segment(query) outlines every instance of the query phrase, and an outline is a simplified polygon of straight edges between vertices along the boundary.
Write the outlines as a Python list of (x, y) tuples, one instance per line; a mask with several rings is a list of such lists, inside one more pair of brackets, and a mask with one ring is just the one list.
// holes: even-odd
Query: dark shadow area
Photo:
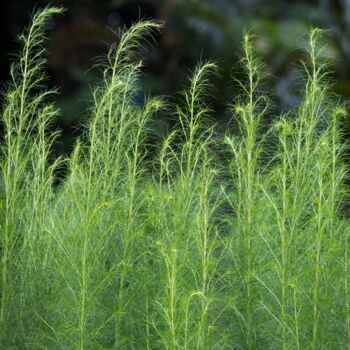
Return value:
[[(161, 32), (155, 36), (156, 45), (145, 44), (143, 55), (145, 63), (144, 75), (141, 81), (143, 94), (134, 98), (142, 104), (144, 94), (172, 95), (183, 88), (191, 71), (199, 60), (213, 59), (219, 61), (221, 77), (213, 80), (215, 89), (211, 98), (216, 120), (225, 128), (226, 121), (225, 106), (234, 99), (237, 90), (231, 76), (240, 76), (240, 69), (237, 64), (242, 34), (249, 29), (256, 36), (255, 44), (268, 68), (268, 77), (263, 88), (269, 91), (279, 110), (296, 106), (299, 100), (297, 92), (300, 71), (299, 61), (305, 57), (304, 42), (310, 26), (318, 26), (329, 30), (327, 55), (332, 63), (335, 92), (348, 99), (350, 94), (350, 3), (344, 0), (285, 1), (237, 0), (145, 0), (141, 1), (125, 0), (99, 0), (43, 1), (22, 0), (18, 1), (4, 1), (0, 3), (1, 22), (1, 40), (0, 77), (2, 84), (8, 80), (10, 61), (18, 48), (15, 38), (29, 22), (29, 15), (36, 8), (50, 4), (64, 6), (67, 10), (65, 15), (54, 19), (49, 25), (48, 85), (59, 88), (58, 105), (62, 113), (55, 123), (62, 133), (60, 143), (56, 145), (57, 153), (69, 153), (73, 141), (80, 132), (80, 126), (88, 116), (87, 110), (91, 96), (91, 88), (99, 79), (100, 71), (94, 67), (105, 53), (110, 45), (118, 40), (117, 33), (120, 28), (127, 27), (141, 18), (151, 18), (164, 21), (165, 25)], [(170, 122), (168, 116), (163, 115), (154, 126), (156, 134), (162, 135)]]

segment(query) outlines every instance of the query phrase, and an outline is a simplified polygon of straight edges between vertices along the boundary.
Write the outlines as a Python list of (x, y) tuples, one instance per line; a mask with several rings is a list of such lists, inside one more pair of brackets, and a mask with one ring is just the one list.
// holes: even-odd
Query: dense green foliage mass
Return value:
[[(44, 26), (49, 17), (60, 12), (58, 8), (45, 8), (35, 14), (31, 25), (21, 38), (22, 50), (11, 70), (12, 80), (3, 99), (2, 120), (5, 130), (1, 151), (0, 234), (1, 266), (0, 349), (284, 349), (350, 349), (349, 248), (349, 223), (342, 213), (347, 194), (344, 183), (346, 172), (342, 160), (344, 153), (338, 121), (346, 113), (327, 85), (327, 65), (322, 58), (322, 32), (316, 29), (309, 34), (309, 61), (304, 63), (303, 100), (298, 108), (276, 118), (271, 127), (266, 122), (270, 107), (269, 98), (259, 91), (263, 67), (253, 50), (250, 35), (244, 36), (242, 64), (246, 72), (246, 81), (238, 82), (243, 93), (228, 110), (239, 132), (222, 136), (209, 121), (211, 112), (205, 98), (210, 91), (210, 76), (219, 72), (215, 62), (203, 62), (196, 67), (184, 92), (182, 105), (172, 106), (162, 98), (147, 98), (143, 106), (136, 105), (134, 98), (142, 66), (138, 51), (141, 42), (162, 24), (151, 21), (141, 21), (122, 33), (118, 46), (111, 48), (103, 66), (103, 79), (94, 90), (89, 123), (68, 159), (50, 159), (52, 145), (57, 135), (50, 130), (50, 124), (57, 112), (51, 101), (56, 93), (44, 87), (45, 43)], [(150, 126), (155, 115), (161, 108), (176, 116), (178, 123), (155, 152), (149, 152)], [(57, 187), (55, 178), (63, 163), (69, 171)]]

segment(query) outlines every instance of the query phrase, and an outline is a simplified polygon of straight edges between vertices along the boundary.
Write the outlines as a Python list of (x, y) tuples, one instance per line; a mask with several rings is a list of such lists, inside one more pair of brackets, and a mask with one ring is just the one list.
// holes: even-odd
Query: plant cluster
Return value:
[[(0, 348), (5, 349), (274, 349), (350, 349), (349, 224), (344, 214), (346, 169), (342, 161), (345, 151), (339, 121), (347, 112), (332, 94), (327, 79), (327, 63), (323, 60), (322, 31), (315, 29), (310, 32), (308, 45), (309, 61), (304, 63), (305, 77), (302, 101), (298, 108), (275, 118), (272, 127), (266, 121), (271, 109), (269, 99), (260, 89), (264, 68), (254, 52), (250, 35), (244, 35), (242, 63), (246, 73), (246, 82), (237, 81), (243, 93), (228, 110), (239, 132), (220, 135), (210, 121), (211, 108), (205, 100), (211, 89), (210, 76), (219, 72), (215, 62), (203, 62), (196, 67), (182, 96), (183, 103), (173, 107), (163, 98), (149, 96), (141, 107), (134, 100), (142, 65), (139, 53), (140, 43), (162, 25), (153, 21), (141, 21), (121, 33), (119, 45), (111, 47), (103, 66), (103, 79), (94, 90), (89, 122), (69, 158), (51, 159), (51, 148), (58, 134), (49, 127), (58, 112), (52, 101), (56, 91), (45, 88), (45, 23), (53, 15), (60, 13), (61, 9), (48, 7), (34, 14), (31, 26), (20, 38), (22, 49), (11, 69), (12, 80), (4, 94), (2, 116), (4, 131), (0, 162), (0, 256)], [(148, 154), (152, 120), (159, 111), (174, 114), (178, 124), (166, 137), (153, 156)], [(57, 186), (57, 175), (63, 163), (69, 169)]]

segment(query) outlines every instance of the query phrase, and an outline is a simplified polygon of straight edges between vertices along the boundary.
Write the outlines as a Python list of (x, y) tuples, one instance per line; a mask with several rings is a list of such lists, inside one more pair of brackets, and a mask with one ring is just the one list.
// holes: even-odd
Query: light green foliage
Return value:
[[(94, 90), (89, 123), (68, 159), (50, 160), (50, 153), (56, 134), (48, 128), (57, 111), (51, 101), (56, 92), (44, 88), (44, 25), (49, 17), (63, 11), (49, 7), (36, 13), (28, 30), (20, 39), (23, 48), (11, 71), (12, 80), (3, 100), (2, 121), (5, 131), (1, 150), (0, 243), (1, 258), (0, 349), (7, 349), (281, 349), (350, 349), (349, 228), (343, 210), (347, 195), (345, 184), (346, 170), (342, 160), (345, 152), (338, 120), (346, 115), (345, 108), (337, 103), (327, 83), (327, 64), (322, 60), (321, 30), (311, 30), (308, 49), (309, 58), (305, 64), (305, 90), (299, 108), (277, 117), (269, 129), (270, 102), (260, 89), (264, 68), (253, 50), (253, 40), (248, 34), (244, 37), (242, 63), (246, 73), (246, 81), (238, 83), (242, 93), (229, 110), (238, 125), (237, 135), (219, 135), (210, 121), (211, 109), (207, 102), (211, 87), (210, 77), (219, 70), (214, 62), (203, 62), (196, 67), (182, 96), (183, 102), (173, 108), (160, 97), (146, 98), (143, 106), (136, 105), (134, 99), (142, 66), (138, 48), (144, 39), (162, 25), (152, 21), (140, 21), (121, 34), (119, 44), (107, 53), (102, 80)], [(158, 111), (174, 113), (179, 123), (165, 139), (156, 154), (146, 154), (151, 122)], [(64, 161), (68, 171), (58, 185), (54, 185), (58, 167)]]
[[(242, 101), (234, 106), (234, 112), (236, 113), (241, 136), (234, 138), (227, 136), (226, 140), (232, 155), (229, 165), (233, 190), (228, 196), (229, 202), (236, 217), (229, 241), (229, 249), (234, 267), (233, 276), (232, 284), (241, 283), (235, 280), (238, 275), (242, 281), (242, 311), (234, 302), (233, 309), (244, 321), (243, 331), (246, 349), (253, 349), (253, 339), (254, 307), (257, 297), (254, 285), (254, 272), (257, 259), (256, 244), (257, 235), (261, 229), (261, 218), (263, 208), (261, 204), (261, 196), (259, 187), (260, 181), (259, 169), (261, 168), (259, 161), (263, 145), (263, 137), (259, 133), (263, 117), (267, 112), (266, 98), (258, 93), (260, 78), (260, 63), (254, 56), (249, 35), (245, 35), (243, 44), (244, 52), (242, 63), (246, 71), (247, 83), (240, 83), (243, 91)], [(236, 290), (232, 298), (238, 297)]]
[[(44, 38), (43, 27), (49, 17), (62, 11), (55, 8), (47, 8), (35, 14), (31, 25), (25, 34), (19, 37), (22, 48), (17, 62), (11, 66), (11, 84), (6, 94), (3, 104), (2, 121), (5, 127), (4, 142), (2, 146), (1, 163), (1, 175), (4, 186), (4, 192), (2, 196), (0, 229), (1, 235), (1, 298), (0, 321), (0, 341), (6, 345), (10, 338), (27, 342), (26, 337), (32, 330), (34, 337), (38, 326), (35, 318), (27, 318), (35, 311), (31, 307), (33, 303), (39, 302), (41, 290), (37, 280), (31, 276), (43, 273), (47, 246), (42, 246), (45, 234), (45, 228), (52, 196), (52, 174), (58, 162), (48, 166), (48, 154), (55, 135), (46, 136), (47, 127), (56, 113), (55, 107), (47, 101), (56, 91), (45, 90), (43, 86), (45, 58), (43, 47)], [(27, 331), (23, 334), (19, 331), (22, 327)]]

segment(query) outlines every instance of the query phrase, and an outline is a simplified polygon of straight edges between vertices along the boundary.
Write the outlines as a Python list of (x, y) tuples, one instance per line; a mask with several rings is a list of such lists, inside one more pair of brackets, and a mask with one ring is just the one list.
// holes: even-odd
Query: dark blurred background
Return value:
[[(58, 152), (69, 152), (74, 138), (79, 132), (78, 127), (86, 116), (90, 97), (91, 87), (99, 79), (100, 71), (92, 68), (97, 62), (96, 58), (104, 54), (110, 44), (118, 40), (113, 32), (124, 26), (128, 27), (139, 18), (152, 18), (165, 21), (165, 26), (156, 37), (157, 46), (148, 45), (143, 52), (146, 68), (141, 82), (144, 93), (174, 96), (174, 92), (181, 90), (186, 83), (186, 78), (200, 58), (220, 60), (221, 78), (214, 79), (215, 90), (212, 100), (215, 110), (215, 116), (220, 125), (225, 125), (225, 104), (234, 100), (235, 89), (231, 79), (232, 73), (239, 76), (238, 59), (242, 34), (248, 30), (256, 34), (255, 45), (267, 65), (269, 76), (264, 87), (270, 91), (278, 109), (293, 107), (298, 103), (297, 85), (300, 77), (300, 67), (298, 63), (305, 55), (304, 47), (306, 35), (312, 25), (330, 29), (326, 54), (331, 61), (335, 92), (348, 100), (350, 96), (350, 0), (142, 0), (60, 0), (54, 1), (15, 0), (9, 1), (3, 0), (0, 4), (1, 46), (0, 79), (2, 84), (7, 81), (12, 54), (17, 51), (16, 37), (29, 22), (29, 16), (35, 8), (50, 4), (63, 6), (68, 9), (65, 15), (54, 19), (48, 26), (50, 39), (49, 44), (49, 84), (59, 88), (58, 104), (62, 112), (56, 122), (63, 134), (58, 147)], [(155, 127), (160, 136), (167, 127), (163, 117)], [(143, 94), (135, 98), (142, 104)]]

